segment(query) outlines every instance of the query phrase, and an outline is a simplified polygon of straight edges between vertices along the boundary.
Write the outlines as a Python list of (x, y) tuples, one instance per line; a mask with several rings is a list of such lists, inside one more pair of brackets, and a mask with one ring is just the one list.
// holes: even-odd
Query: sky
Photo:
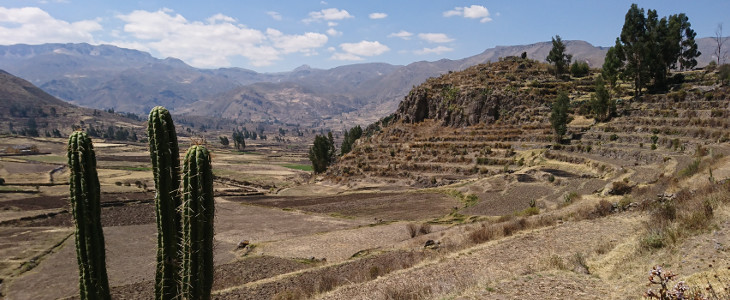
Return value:
[(725, 24), (724, 35), (730, 35), (730, 1), (722, 0), (677, 1), (673, 0), (638, 1), (540, 0), (501, 1), (389, 0), (350, 1), (320, 0), (276, 1), (220, 0), (197, 1), (177, 0), (101, 1), (97, 0), (0, 0), (0, 45), (58, 43), (108, 44), (145, 51), (159, 58), (174, 57), (200, 68), (239, 67), (262, 72), (277, 72), (288, 71), (305, 64), (315, 68), (331, 68), (346, 64), (380, 62), (401, 65), (423, 60), (458, 59), (474, 55), (496, 46), (522, 45), (545, 41), (558, 34), (564, 40), (584, 40), (596, 46), (611, 46), (621, 30), (626, 12), (633, 2), (646, 9), (656, 9), (661, 16), (685, 12), (698, 37), (713, 37), (719, 23)]

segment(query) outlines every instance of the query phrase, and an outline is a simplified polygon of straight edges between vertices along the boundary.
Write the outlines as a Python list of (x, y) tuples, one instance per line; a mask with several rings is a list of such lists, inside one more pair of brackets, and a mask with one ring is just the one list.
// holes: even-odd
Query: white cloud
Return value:
[(413, 35), (413, 33), (405, 31), (406, 30), (401, 30), (400, 32), (394, 33), (389, 34), (388, 37), (398, 37), (405, 40), (409, 40)]
[(430, 48), (422, 48), (424, 49), (414, 51), (414, 53), (419, 55), (434, 54), (440, 54), (453, 51), (455, 49), (443, 46), (436, 46), (438, 47)]
[(340, 48), (345, 52), (339, 52), (332, 55), (331, 59), (338, 60), (363, 60), (362, 56), (374, 56), (382, 54), (390, 50), (386, 45), (384, 45), (377, 41), (367, 41), (363, 40), (363, 41), (356, 43), (344, 43), (340, 44)]
[(476, 19), (480, 19), (481, 23), (492, 21), (490, 14), (487, 8), (483, 6), (479, 5), (473, 5), (466, 7), (456, 7), (452, 10), (447, 11), (443, 13), (443, 17), (461, 16), (465, 18)]
[(421, 33), (417, 36), (421, 39), (426, 41), (430, 43), (445, 43), (453, 41), (453, 39), (448, 37), (446, 34), (442, 33)]
[(83, 42), (94, 43), (93, 32), (103, 30), (98, 20), (84, 20), (70, 23), (53, 17), (45, 11), (37, 7), (10, 8), (0, 7), (0, 44), (11, 44), (24, 43), (29, 44)]
[(325, 32), (329, 35), (334, 37), (337, 36), (341, 36), (342, 34), (342, 32), (338, 31), (337, 30), (333, 28), (330, 28)]
[(327, 8), (329, 9), (324, 9), (320, 11), (309, 12), (309, 18), (302, 20), (306, 23), (323, 21), (340, 20), (348, 19), (354, 17), (346, 10), (342, 10), (335, 8)]
[(330, 21), (328, 22), (327, 23), (327, 24), (329, 27), (333, 27), (339, 25), (337, 24), (339, 23)]
[(315, 49), (324, 46), (328, 40), (325, 34), (308, 32), (302, 35), (285, 35), (277, 30), (270, 28), (266, 30), (267, 37), (272, 41), (274, 47), (279, 48), (283, 54), (298, 52), (307, 54), (312, 52)]
[(385, 13), (375, 12), (377, 13), (373, 13), (369, 14), (369, 18), (372, 19), (383, 19), (387, 17), (388, 15)]
[(212, 24), (219, 23), (217, 22), (226, 23), (235, 23), (236, 21), (235, 19), (229, 16), (224, 15), (220, 13), (217, 14), (207, 19), (208, 22)]
[(275, 11), (268, 11), (267, 14), (268, 15), (273, 19), (278, 21), (282, 20), (282, 18), (281, 14)]
[[(131, 37), (138, 40), (138, 44), (132, 44), (137, 49), (147, 48), (156, 51), (161, 55), (179, 58), (196, 67), (214, 67), (229, 66), (231, 57), (242, 56), (248, 59), (253, 66), (263, 66), (270, 65), (275, 61), (281, 59), (281, 55), (293, 53), (301, 53), (305, 55), (316, 55), (316, 49), (324, 46), (328, 40), (325, 34), (309, 32), (298, 35), (291, 35), (285, 34), (275, 29), (268, 29), (264, 32), (256, 29), (249, 28), (242, 24), (236, 22), (233, 18), (220, 14), (208, 18), (206, 22), (190, 21), (168, 9), (163, 9), (156, 11), (137, 10), (125, 15), (117, 15), (119, 19), (125, 22), (124, 32)], [(122, 45), (130, 42), (120, 41), (113, 44)]]

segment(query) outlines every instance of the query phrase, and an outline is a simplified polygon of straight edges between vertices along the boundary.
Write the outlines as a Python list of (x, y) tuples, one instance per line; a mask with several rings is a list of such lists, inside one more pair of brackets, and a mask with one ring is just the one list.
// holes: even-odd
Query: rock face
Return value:
[(500, 106), (502, 96), (498, 95), (487, 95), (482, 93), (471, 91), (462, 94), (453, 87), (446, 85), (439, 85), (432, 87), (435, 89), (423, 88), (418, 88), (409, 93), (401, 103), (397, 112), (397, 118), (409, 123), (417, 123), (427, 119), (433, 119), (442, 120), (445, 125), (456, 127), (474, 125), (480, 123), (491, 123), (495, 121), (498, 116), (498, 110)]
[[(533, 60), (510, 57), (498, 62), (478, 65), (459, 72), (452, 72), (436, 78), (431, 78), (411, 91), (400, 104), (395, 114), (396, 119), (408, 123), (417, 123), (427, 119), (433, 119), (441, 122), (444, 126), (459, 127), (481, 124), (489, 124), (499, 120), (503, 122), (517, 122), (534, 121), (528, 118), (537, 114), (522, 114), (528, 111), (543, 111), (547, 108), (546, 104), (554, 97), (555, 88), (551, 88), (553, 83), (536, 87), (530, 85), (531, 80), (550, 78), (546, 66)], [(553, 84), (559, 85), (560, 81)]]

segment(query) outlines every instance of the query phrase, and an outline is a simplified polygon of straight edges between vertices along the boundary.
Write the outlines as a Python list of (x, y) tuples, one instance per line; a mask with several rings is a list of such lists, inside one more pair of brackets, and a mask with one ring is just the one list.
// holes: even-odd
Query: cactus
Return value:
[(148, 122), (148, 129), (150, 153), (152, 162), (156, 191), (155, 201), (156, 207), (156, 217), (158, 233), (157, 266), (156, 270), (155, 293), (156, 299), (164, 300), (176, 298), (179, 293), (180, 273), (179, 267), (180, 259), (179, 247), (181, 235), (180, 215), (178, 212), (181, 202), (179, 191), (180, 181), (180, 168), (178, 142), (173, 122), (168, 110), (160, 106), (151, 109)]
[(108, 280), (105, 263), (105, 252), (103, 232), (101, 223), (100, 192), (100, 186), (96, 169), (96, 161), (95, 154), (91, 140), (85, 132), (75, 131), (69, 138), (67, 153), (70, 172), (70, 199), (73, 217), (76, 224), (75, 237), (80, 279), (79, 283), (80, 299), (110, 299)]
[(183, 251), (182, 290), (183, 299), (209, 299), (213, 281), (213, 239), (214, 231), (213, 227), (214, 215), (213, 188), (213, 178), (209, 151), (203, 145), (193, 145), (187, 151), (184, 162), (182, 219), (183, 223), (183, 238), (182, 247)]

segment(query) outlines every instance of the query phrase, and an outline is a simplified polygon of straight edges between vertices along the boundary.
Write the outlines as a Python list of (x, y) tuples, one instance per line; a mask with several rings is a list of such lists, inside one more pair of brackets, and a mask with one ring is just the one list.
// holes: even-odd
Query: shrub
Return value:
[(602, 199), (596, 205), (594, 209), (594, 213), (595, 217), (603, 217), (608, 215), (612, 212), (613, 208), (613, 204), (608, 201), (604, 199)]
[(568, 204), (572, 203), (577, 200), (581, 198), (581, 194), (580, 196), (576, 191), (575, 193), (574, 191), (564, 195), (563, 200), (564, 200), (564, 204)]
[(417, 225), (412, 223), (410, 223), (406, 225), (407, 230), (411, 238), (416, 237), (418, 233), (418, 229), (419, 229)]
[(421, 234), (427, 234), (431, 233), (432, 229), (430, 224), (426, 223), (424, 223), (419, 227), (419, 231), (417, 231)]
[(498, 225), (482, 225), (481, 227), (473, 231), (469, 235), (469, 239), (473, 242), (478, 244), (486, 242), (498, 237)]
[(572, 76), (575, 77), (583, 77), (587, 75), (589, 73), (590, 69), (587, 63), (582, 61), (576, 61), (571, 65), (570, 70)]
[(701, 160), (699, 159), (700, 158), (696, 159), (686, 167), (677, 174), (681, 177), (689, 177), (695, 174), (699, 171), (700, 167)]
[(726, 85), (730, 85), (730, 64), (722, 64), (718, 69), (718, 79), (722, 84)]
[(612, 183), (612, 187), (610, 192), (609, 193), (609, 194), (614, 195), (623, 195), (627, 194), (631, 192), (632, 188), (629, 184), (623, 181), (617, 181)]

